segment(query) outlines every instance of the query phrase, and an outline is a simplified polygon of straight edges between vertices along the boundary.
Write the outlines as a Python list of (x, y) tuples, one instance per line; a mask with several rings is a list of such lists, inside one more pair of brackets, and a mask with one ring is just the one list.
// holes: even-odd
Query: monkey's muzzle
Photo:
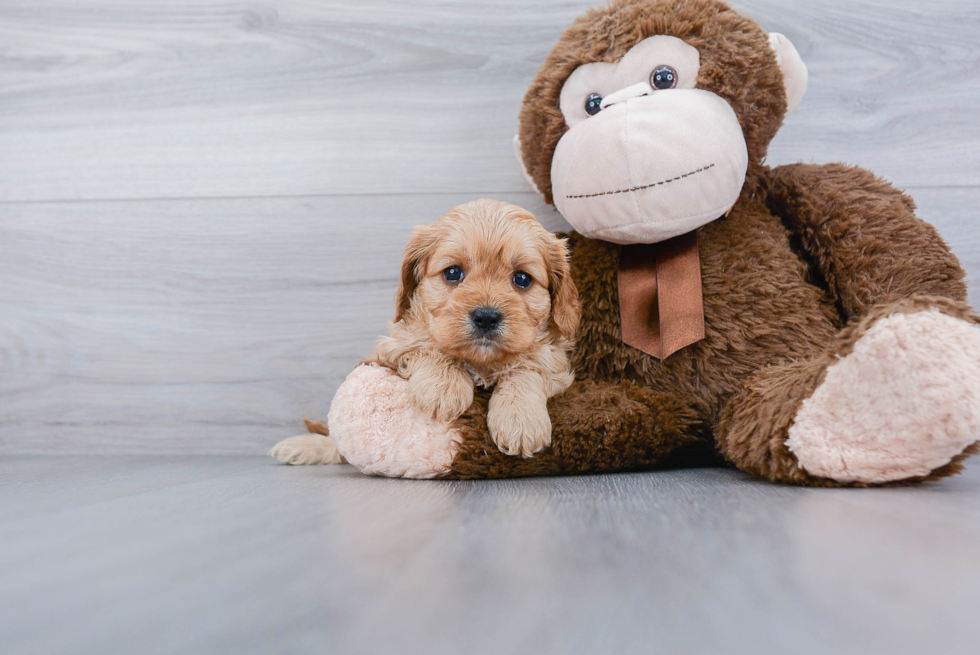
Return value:
[(659, 242), (691, 231), (722, 216), (738, 200), (746, 175), (748, 159), (746, 144), (736, 114), (725, 100), (713, 93), (698, 89), (674, 89), (628, 99), (610, 106), (567, 131), (557, 144), (552, 165), (552, 188), (555, 206), (574, 228), (585, 236), (622, 244)]

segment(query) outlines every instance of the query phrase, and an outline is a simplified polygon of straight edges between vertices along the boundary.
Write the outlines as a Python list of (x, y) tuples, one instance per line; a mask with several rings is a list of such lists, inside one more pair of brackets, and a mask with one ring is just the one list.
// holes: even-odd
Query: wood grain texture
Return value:
[[(0, 204), (0, 399), (0, 453), (141, 453), (257, 453), (301, 428), (301, 416), (324, 417), (334, 390), (384, 331), (391, 317), (402, 249), (414, 224), (430, 222), (470, 195), (414, 195), (249, 199)], [(974, 305), (980, 300), (980, 231), (973, 229), (974, 208), (980, 205), (980, 189), (917, 189), (920, 215), (936, 224), (970, 273)], [(568, 225), (533, 194), (506, 194), (499, 197), (531, 208), (551, 230)]]
[[(430, 222), (461, 201), (490, 196), (528, 206), (552, 230), (567, 226), (526, 187), (510, 149), (519, 103), (532, 76), (559, 33), (590, 3), (569, 0), (281, 1), (4, 0), (0, 5), (0, 646), (4, 653), (537, 653), (973, 653), (980, 585), (980, 462), (971, 462), (963, 476), (913, 489), (841, 490), (796, 489), (755, 482), (731, 469), (480, 482), (423, 482), (366, 478), (347, 466), (287, 468), (256, 454), (300, 428), (302, 415), (324, 417), (333, 391), (391, 318), (399, 255), (413, 224)], [(771, 147), (769, 163), (842, 161), (862, 165), (908, 188), (969, 270), (972, 303), (980, 304), (980, 124), (974, 119), (980, 99), (980, 9), (975, 0), (737, 1), (735, 6), (793, 40), (811, 69), (811, 90)], [(150, 454), (144, 457), (78, 457), (86, 453)]]
[[(0, 453), (256, 453), (298, 429), (302, 415), (323, 416), (336, 387), (386, 327), (401, 250), (413, 224), (431, 222), (456, 203), (487, 196), (524, 204), (554, 230), (567, 225), (525, 185), (509, 144), (524, 89), (559, 33), (587, 6), (582, 2), (357, 2), (177, 2), (8, 0), (0, 9)], [(980, 173), (980, 125), (973, 119), (980, 100), (980, 51), (975, 44), (980, 12), (974, 0), (947, 0), (924, 7), (913, 0), (811, 3), (766, 1), (735, 3), (767, 27), (790, 35), (811, 68), (811, 90), (771, 148), (770, 162), (843, 160), (863, 165), (909, 189), (967, 267), (974, 287), (980, 279), (980, 231), (976, 226)]]
[(46, 458), (0, 459), (0, 636), (4, 651), (21, 655), (60, 653), (338, 653), (542, 653), (631, 653), (963, 654), (976, 652), (976, 608), (980, 602), (980, 509), (980, 468), (937, 484), (908, 489), (832, 490), (781, 487), (759, 482), (732, 470), (702, 470), (569, 478), (467, 482), (404, 481), (363, 477), (350, 467), (284, 467), (267, 458), (212, 457)]
[[(8, 0), (0, 5), (0, 113), (0, 200), (222, 197), (367, 193), (501, 193), (527, 190), (510, 148), (519, 105), (528, 84), (560, 32), (591, 3), (565, 0), (468, 2), (431, 0), (407, 4), (393, 0), (229, 3), (219, 0), (137, 2), (133, 0)], [(771, 163), (843, 161), (865, 166), (903, 185), (974, 185), (980, 175), (980, 124), (974, 119), (980, 99), (980, 5), (973, 0), (826, 1), (744, 0), (734, 4), (768, 29), (789, 35), (812, 71), (810, 92), (771, 148)]]
[[(168, 201), (0, 204), (0, 415), (0, 452), (75, 452), (263, 452), (283, 435), (302, 430), (302, 416), (324, 417), (333, 391), (385, 330), (394, 313), (394, 297), (402, 251), (414, 224), (429, 223), (471, 196), (418, 195)], [(561, 218), (531, 194), (500, 196), (533, 209), (553, 228), (562, 227)]]

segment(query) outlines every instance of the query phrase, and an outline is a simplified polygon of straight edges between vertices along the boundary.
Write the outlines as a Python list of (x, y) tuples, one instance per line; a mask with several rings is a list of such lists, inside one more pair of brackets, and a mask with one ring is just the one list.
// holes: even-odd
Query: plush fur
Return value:
[(390, 369), (375, 365), (363, 365), (355, 368), (333, 399), (328, 417), (330, 431), (327, 440), (335, 440), (346, 459), (364, 472), (397, 477), (428, 478), (446, 474), (459, 448), (460, 434), (452, 425), (425, 415), (411, 400), (408, 383)]
[(876, 322), (854, 343), (850, 353), (827, 367), (824, 380), (801, 406), (789, 431), (786, 446), (810, 474), (842, 481), (884, 482), (924, 476), (946, 464), (977, 440), (980, 430), (980, 327), (933, 309), (914, 313), (896, 312)]
[(767, 34), (752, 20), (736, 12), (722, 2), (699, 0), (620, 0), (586, 12), (566, 30), (548, 56), (526, 94), (520, 114), (520, 139), (525, 169), (547, 201), (551, 204), (551, 164), (555, 147), (567, 128), (559, 106), (560, 88), (578, 65), (591, 62), (616, 62), (632, 47), (647, 37), (657, 35), (674, 36), (697, 48), (700, 54), (700, 67), (697, 88), (713, 92), (728, 101), (738, 117), (745, 134), (749, 155), (749, 173), (745, 191), (751, 194), (760, 178), (767, 147), (779, 128), (787, 106), (782, 76)]
[(566, 129), (558, 101), (563, 82), (579, 64), (617, 60), (631, 47), (652, 34), (673, 35), (698, 48), (701, 60), (697, 88), (713, 91), (731, 104), (742, 127), (750, 158), (745, 186), (729, 216), (698, 228), (706, 338), (660, 361), (622, 343), (617, 281), (621, 246), (570, 234), (571, 273), (579, 292), (583, 315), (572, 357), (577, 383), (549, 402), (553, 444), (530, 459), (508, 457), (495, 448), (486, 427), (488, 393), (478, 391), (470, 408), (452, 425), (459, 438), (443, 477), (470, 478), (598, 472), (726, 462), (770, 481), (815, 486), (856, 486), (915, 483), (957, 473), (964, 459), (978, 450), (976, 366), (957, 361), (957, 355), (975, 358), (980, 348), (980, 321), (967, 304), (963, 270), (933, 227), (915, 217), (913, 200), (869, 172), (840, 164), (767, 167), (762, 160), (788, 108), (780, 69), (765, 31), (718, 0), (616, 0), (584, 15), (563, 34), (528, 91), (519, 117), (523, 162), (535, 184), (551, 202), (551, 164), (555, 146)]

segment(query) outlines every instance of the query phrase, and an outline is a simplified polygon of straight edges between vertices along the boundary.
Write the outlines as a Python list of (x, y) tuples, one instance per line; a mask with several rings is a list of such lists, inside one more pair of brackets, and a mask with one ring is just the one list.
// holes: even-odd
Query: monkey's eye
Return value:
[(597, 114), (601, 109), (602, 96), (597, 93), (592, 93), (587, 97), (585, 104), (585, 111), (590, 116)]
[(526, 289), (530, 287), (533, 281), (532, 277), (528, 274), (522, 271), (516, 272), (513, 277), (513, 281), (515, 285), (522, 289)]
[(463, 279), (464, 275), (462, 268), (458, 266), (451, 266), (444, 270), (443, 275), (445, 281), (454, 284), (459, 282)]
[(651, 86), (655, 89), (662, 90), (675, 88), (678, 81), (678, 76), (675, 69), (667, 65), (663, 65), (657, 67), (652, 73), (650, 79)]

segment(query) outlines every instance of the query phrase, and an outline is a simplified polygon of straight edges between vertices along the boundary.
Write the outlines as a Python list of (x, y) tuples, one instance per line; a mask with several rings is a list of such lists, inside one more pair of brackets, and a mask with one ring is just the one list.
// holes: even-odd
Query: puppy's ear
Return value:
[(395, 322), (401, 321), (410, 308), (412, 297), (423, 276), (437, 238), (436, 230), (431, 226), (417, 226), (414, 231), (406, 247), (401, 268), (401, 278), (399, 287), (396, 293), (396, 309)]
[(579, 325), (580, 315), (577, 289), (572, 279), (569, 261), (569, 254), (566, 240), (553, 238), (548, 255), (548, 259), (550, 266), (550, 290), (552, 302), (551, 319), (561, 335), (567, 339), (573, 339)]

